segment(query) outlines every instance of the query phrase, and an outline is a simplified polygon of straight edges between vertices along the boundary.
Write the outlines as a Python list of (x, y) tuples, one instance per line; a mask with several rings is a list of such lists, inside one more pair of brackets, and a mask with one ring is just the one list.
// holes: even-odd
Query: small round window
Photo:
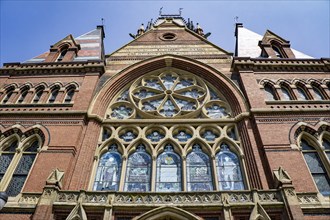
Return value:
[(176, 39), (176, 35), (173, 33), (166, 33), (162, 35), (161, 39), (164, 40), (170, 41), (171, 40), (175, 40)]

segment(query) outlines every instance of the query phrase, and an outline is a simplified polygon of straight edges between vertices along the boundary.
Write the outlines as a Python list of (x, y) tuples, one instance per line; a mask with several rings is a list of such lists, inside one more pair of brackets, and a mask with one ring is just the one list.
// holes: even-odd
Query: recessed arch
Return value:
[(166, 67), (171, 67), (187, 71), (205, 80), (217, 88), (222, 88), (221, 92), (230, 103), (229, 104), (233, 112), (233, 117), (247, 110), (245, 99), (242, 93), (234, 83), (227, 76), (211, 67), (192, 59), (184, 57), (171, 55), (164, 55), (158, 57), (145, 60), (131, 66), (118, 73), (104, 84), (93, 99), (93, 103), (89, 110), (89, 114), (98, 114), (101, 118), (105, 117), (106, 111), (108, 106), (116, 94), (130, 82), (147, 73)]
[(163, 220), (167, 219), (167, 217), (177, 220), (201, 220), (203, 219), (191, 213), (179, 208), (172, 206), (162, 206), (149, 211), (141, 215), (134, 218), (132, 219), (135, 220)]

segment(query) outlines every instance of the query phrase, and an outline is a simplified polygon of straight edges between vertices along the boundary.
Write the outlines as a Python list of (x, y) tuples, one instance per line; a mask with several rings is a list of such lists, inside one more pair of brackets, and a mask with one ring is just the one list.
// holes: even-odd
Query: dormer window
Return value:
[(66, 48), (62, 49), (56, 61), (57, 62), (61, 62), (64, 58), (68, 50), (69, 49)]
[(278, 47), (273, 45), (272, 48), (274, 51), (277, 58), (284, 58), (284, 57), (281, 52), (279, 48)]

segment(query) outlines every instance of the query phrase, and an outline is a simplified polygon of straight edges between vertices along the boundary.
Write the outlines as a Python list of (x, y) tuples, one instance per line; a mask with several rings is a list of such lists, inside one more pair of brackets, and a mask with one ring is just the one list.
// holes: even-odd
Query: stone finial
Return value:
[(58, 186), (61, 190), (62, 186), (62, 179), (63, 181), (64, 172), (59, 170), (58, 168), (57, 168), (53, 170), (49, 176), (46, 181), (46, 185), (51, 185)]
[(271, 220), (271, 219), (265, 210), (261, 205), (259, 202), (254, 206), (254, 207), (251, 213), (249, 220)]
[(145, 33), (145, 31), (144, 24), (142, 23), (137, 32), (137, 36), (139, 36)]
[(67, 220), (87, 220), (87, 216), (85, 211), (81, 203), (79, 202), (72, 210), (66, 219)]
[(196, 33), (202, 36), (204, 36), (203, 30), (199, 24), (198, 22), (197, 24)]
[(278, 189), (279, 186), (286, 185), (291, 185), (292, 183), (291, 177), (289, 175), (284, 169), (280, 166), (278, 170), (274, 170), (273, 173), (274, 175), (275, 185)]

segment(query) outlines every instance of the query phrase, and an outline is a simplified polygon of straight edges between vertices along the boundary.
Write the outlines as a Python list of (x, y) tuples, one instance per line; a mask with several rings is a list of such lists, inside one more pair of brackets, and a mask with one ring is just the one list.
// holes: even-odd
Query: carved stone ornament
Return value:
[(291, 185), (292, 183), (292, 182), (291, 178), (287, 172), (280, 166), (278, 170), (273, 171), (274, 174), (275, 186), (277, 189), (279, 186), (286, 185)]
[(265, 210), (261, 205), (259, 202), (254, 206), (254, 207), (251, 213), (249, 220), (271, 220), (271, 219)]
[(73, 209), (70, 213), (66, 219), (67, 220), (87, 220), (87, 216), (85, 211), (81, 203), (78, 203)]
[(61, 190), (62, 186), (62, 182), (64, 174), (64, 172), (59, 170), (57, 167), (56, 169), (54, 169), (47, 179), (46, 181), (46, 185), (51, 185), (58, 186)]

